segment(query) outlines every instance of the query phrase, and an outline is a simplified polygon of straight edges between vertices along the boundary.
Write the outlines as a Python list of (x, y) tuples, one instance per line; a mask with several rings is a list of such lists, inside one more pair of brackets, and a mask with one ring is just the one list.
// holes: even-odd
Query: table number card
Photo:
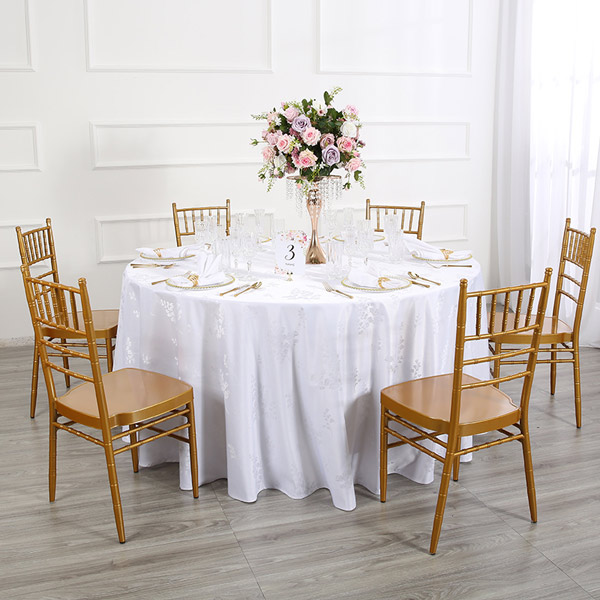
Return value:
[(292, 273), (298, 275), (304, 274), (305, 268), (305, 249), (307, 245), (307, 238), (306, 233), (300, 230), (290, 230), (277, 233), (274, 240), (275, 258), (276, 263), (275, 268), (275, 273), (285, 274)]

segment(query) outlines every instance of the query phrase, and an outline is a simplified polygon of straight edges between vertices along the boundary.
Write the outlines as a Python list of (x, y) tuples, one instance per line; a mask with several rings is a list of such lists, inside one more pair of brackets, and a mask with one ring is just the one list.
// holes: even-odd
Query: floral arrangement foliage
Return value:
[(331, 175), (334, 169), (342, 169), (346, 170), (344, 188), (350, 189), (352, 182), (357, 182), (364, 188), (363, 176), (361, 170), (364, 166), (360, 153), (365, 144), (359, 137), (361, 126), (357, 109), (350, 104), (340, 111), (332, 106), (333, 99), (342, 90), (338, 86), (330, 92), (324, 92), (324, 104), (318, 102), (314, 99), (305, 99), (298, 101), (281, 102), (281, 109), (251, 116), (257, 120), (265, 120), (268, 126), (262, 133), (262, 140), (252, 139), (251, 145), (265, 144), (262, 153), (264, 163), (258, 173), (259, 180), (268, 180), (268, 191), (272, 187), (274, 180), (282, 178), (286, 175), (297, 174), (310, 183), (318, 178)]

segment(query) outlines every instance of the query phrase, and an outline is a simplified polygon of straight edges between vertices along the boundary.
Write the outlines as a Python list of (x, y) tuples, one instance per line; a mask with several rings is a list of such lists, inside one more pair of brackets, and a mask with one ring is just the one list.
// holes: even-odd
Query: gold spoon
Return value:
[(441, 285), (441, 283), (436, 281), (425, 278), (415, 273), (409, 272), (408, 273), (409, 277), (414, 280), (419, 279), (431, 283), (435, 284), (439, 286)]

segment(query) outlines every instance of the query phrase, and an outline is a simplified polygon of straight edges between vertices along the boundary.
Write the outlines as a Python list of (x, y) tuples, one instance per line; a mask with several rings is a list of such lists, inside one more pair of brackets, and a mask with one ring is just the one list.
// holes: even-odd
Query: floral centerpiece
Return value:
[(333, 99), (342, 89), (337, 87), (330, 92), (324, 92), (324, 104), (314, 99), (306, 99), (281, 103), (281, 109), (251, 116), (258, 120), (266, 120), (268, 126), (262, 133), (262, 140), (251, 139), (252, 145), (265, 144), (262, 153), (264, 163), (258, 174), (260, 180), (268, 180), (268, 191), (272, 186), (274, 181), (288, 175), (298, 174), (307, 185), (321, 177), (331, 176), (333, 169), (344, 169), (346, 173), (344, 188), (349, 189), (353, 181), (358, 182), (364, 188), (363, 178), (361, 170), (364, 166), (360, 153), (365, 144), (359, 137), (361, 126), (357, 109), (350, 104), (340, 111), (332, 106)]
[(345, 170), (343, 187), (348, 190), (353, 182), (357, 182), (364, 188), (362, 169), (364, 165), (360, 153), (365, 144), (360, 138), (361, 125), (356, 107), (348, 105), (341, 111), (332, 106), (333, 99), (342, 89), (337, 87), (330, 92), (323, 92), (324, 104), (310, 98), (297, 101), (282, 102), (279, 110), (274, 108), (269, 112), (253, 115), (254, 119), (267, 121), (267, 128), (262, 131), (262, 140), (252, 139), (251, 145), (265, 144), (262, 152), (263, 164), (258, 174), (259, 179), (268, 181), (268, 192), (272, 187), (274, 181), (288, 176), (288, 183), (294, 183), (297, 190), (305, 197), (312, 228), (311, 242), (306, 254), (306, 263), (320, 264), (326, 262), (325, 255), (320, 245), (317, 232), (318, 219), (323, 205), (324, 196), (331, 196), (331, 188), (338, 195), (341, 191), (341, 176), (331, 174), (336, 168)]

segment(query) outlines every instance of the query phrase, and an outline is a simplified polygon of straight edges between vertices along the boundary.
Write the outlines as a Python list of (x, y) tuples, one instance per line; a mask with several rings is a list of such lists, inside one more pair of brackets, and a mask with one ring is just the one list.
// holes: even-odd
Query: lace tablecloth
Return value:
[[(261, 490), (274, 487), (292, 498), (304, 498), (319, 488), (329, 489), (334, 506), (348, 511), (356, 507), (354, 485), (359, 484), (376, 494), (379, 490), (378, 471), (379, 452), (380, 390), (389, 385), (416, 378), (452, 372), (459, 279), (468, 277), (470, 290), (483, 288), (479, 263), (469, 259), (472, 268), (434, 268), (417, 261), (388, 267), (393, 275), (411, 270), (443, 283), (428, 289), (415, 286), (393, 292), (380, 293), (351, 290), (337, 285), (354, 296), (353, 301), (324, 290), (325, 265), (307, 266), (305, 275), (290, 281), (274, 273), (274, 254), (266, 249), (253, 262), (255, 278), (262, 281), (262, 287), (237, 297), (218, 295), (224, 288), (191, 292), (149, 282), (195, 268), (193, 259), (182, 260), (180, 269), (135, 269), (128, 265), (124, 273), (114, 368), (137, 367), (179, 378), (194, 386), (200, 484), (227, 477), (229, 496), (247, 502), (255, 501)], [(140, 448), (140, 465), (148, 466), (167, 461), (180, 461), (180, 487), (191, 490), (188, 448), (175, 440), (163, 439)], [(434, 459), (407, 446), (390, 450), (389, 470), (421, 483), (433, 481)], [(470, 373), (483, 379), (488, 376), (485, 365)]]

